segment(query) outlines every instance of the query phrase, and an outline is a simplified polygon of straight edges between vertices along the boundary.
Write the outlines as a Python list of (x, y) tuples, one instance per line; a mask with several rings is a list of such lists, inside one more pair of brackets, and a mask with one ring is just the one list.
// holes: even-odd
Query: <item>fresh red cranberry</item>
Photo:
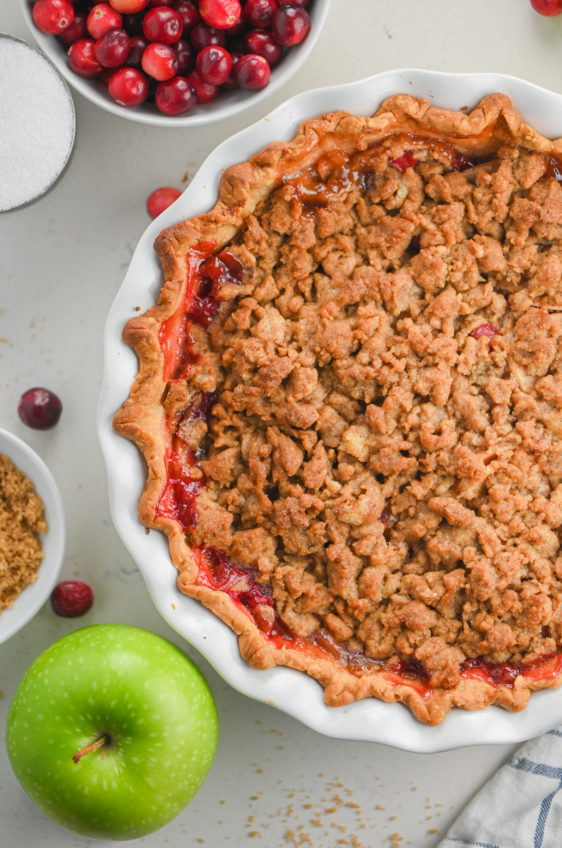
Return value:
[(218, 89), (217, 86), (203, 82), (196, 71), (193, 71), (187, 75), (187, 78), (196, 91), (197, 99), (199, 103), (208, 103), (215, 99), (218, 93)]
[(49, 429), (55, 426), (59, 420), (62, 412), (62, 404), (58, 396), (45, 388), (38, 387), (27, 390), (20, 398), (18, 406), (18, 414), (22, 422), (33, 429)]
[(94, 53), (100, 64), (107, 68), (118, 68), (124, 64), (128, 56), (130, 48), (130, 39), (128, 34), (122, 29), (111, 29), (95, 42), (94, 49)]
[(88, 32), (93, 39), (99, 39), (110, 29), (122, 27), (122, 18), (120, 14), (113, 9), (106, 3), (98, 3), (89, 12), (86, 20), (86, 24)]
[(531, 4), (534, 9), (542, 15), (551, 16), (559, 15), (562, 11), (562, 3), (558, 0), (531, 0)]
[(74, 8), (69, 0), (37, 0), (33, 7), (32, 12), (33, 19), (35, 24), (42, 32), (53, 35), (59, 35), (68, 27), (73, 23), (75, 16)]
[(170, 7), (161, 5), (150, 9), (146, 14), (143, 20), (143, 31), (146, 38), (150, 41), (154, 41), (167, 44), (171, 44), (179, 40), (182, 34), (183, 26), (183, 20), (179, 13), (174, 9)]
[(75, 580), (68, 580), (60, 583), (55, 587), (51, 594), (51, 605), (53, 610), (57, 615), (65, 617), (76, 617), (84, 615), (92, 606), (94, 600), (94, 596), (92, 590), (89, 585), (81, 581)]
[(180, 76), (186, 74), (191, 71), (194, 65), (194, 52), (189, 42), (184, 39), (181, 39), (173, 46), (175, 51), (178, 62), (177, 72)]
[(142, 59), (142, 68), (151, 78), (161, 81), (170, 79), (176, 74), (178, 67), (178, 61), (175, 49), (170, 45), (155, 42), (148, 45), (143, 54)]
[(309, 0), (277, 0), (278, 6), (291, 5), (299, 6), (305, 8), (308, 6)]
[(226, 37), (224, 31), (212, 28), (203, 23), (200, 23), (195, 25), (191, 32), (191, 42), (196, 52), (202, 51), (205, 47), (215, 45), (224, 46), (226, 42)]
[(283, 51), (281, 47), (275, 42), (270, 33), (259, 30), (254, 30), (247, 33), (244, 37), (244, 47), (246, 53), (252, 53), (261, 56), (267, 60), (270, 66), (274, 65), (281, 59)]
[(244, 13), (246, 18), (252, 26), (263, 29), (270, 28), (274, 12), (279, 8), (276, 0), (246, 0), (244, 8)]
[(142, 22), (142, 15), (136, 14), (132, 14), (130, 15), (122, 15), (123, 21), (122, 27), (127, 31), (130, 36), (137, 35), (143, 35)]
[(87, 36), (86, 21), (86, 17), (84, 13), (80, 12), (75, 13), (74, 21), (59, 35), (59, 39), (64, 45), (68, 47), (78, 40)]
[(160, 187), (151, 193), (147, 199), (146, 204), (147, 211), (151, 218), (155, 219), (171, 205), (182, 194), (177, 188), (171, 187)]
[(67, 59), (69, 67), (76, 73), (81, 76), (89, 78), (98, 76), (103, 68), (95, 56), (94, 51), (95, 40), (91, 39), (80, 39), (71, 45), (67, 54)]
[(141, 35), (133, 35), (130, 39), (130, 47), (127, 59), (127, 65), (135, 67), (141, 67), (142, 57), (144, 51), (148, 45), (148, 41)]
[(189, 33), (194, 26), (201, 21), (199, 12), (194, 3), (189, 0), (174, 0), (173, 7), (181, 16), (183, 23), (183, 33)]
[(237, 89), (238, 87), (234, 79), (234, 69), (237, 63), (243, 54), (240, 52), (235, 50), (231, 52), (232, 60), (233, 62), (230, 75), (227, 81), (223, 85), (223, 90), (230, 90)]
[(219, 86), (228, 80), (233, 64), (231, 55), (224, 47), (216, 46), (210, 46), (203, 49), (197, 56), (195, 66), (196, 70), (203, 82), (213, 85)]
[(108, 91), (113, 100), (120, 105), (127, 107), (132, 107), (140, 105), (146, 100), (149, 92), (149, 86), (147, 77), (139, 69), (126, 67), (115, 71), (109, 80)]
[(239, 59), (234, 68), (233, 75), (236, 84), (241, 88), (249, 90), (258, 90), (262, 89), (268, 84), (270, 77), (270, 67), (267, 61), (261, 56), (253, 54), (246, 54)]
[(146, 8), (148, 4), (148, 0), (108, 0), (113, 9), (122, 14), (134, 14), (139, 12)]
[(162, 5), (166, 5), (170, 6), (173, 5), (173, 0), (149, 0), (148, 6), (150, 7), (154, 7)]
[(231, 39), (244, 32), (245, 32), (248, 26), (247, 22), (244, 16), (242, 14), (238, 22), (228, 29), (226, 34), (230, 40)]
[(197, 102), (197, 97), (195, 89), (186, 77), (177, 76), (169, 80), (159, 83), (156, 88), (155, 97), (155, 102), (158, 109), (165, 114), (169, 116), (176, 116), (185, 114), (193, 108)]
[(281, 46), (292, 46), (302, 42), (307, 35), (310, 29), (310, 19), (308, 13), (301, 7), (293, 5), (287, 5), (279, 8), (274, 14), (272, 20), (271, 29), (274, 40)]
[(199, 11), (203, 21), (211, 27), (218, 29), (229, 29), (239, 22), (241, 15), (241, 6), (239, 0), (200, 0), (199, 5)]

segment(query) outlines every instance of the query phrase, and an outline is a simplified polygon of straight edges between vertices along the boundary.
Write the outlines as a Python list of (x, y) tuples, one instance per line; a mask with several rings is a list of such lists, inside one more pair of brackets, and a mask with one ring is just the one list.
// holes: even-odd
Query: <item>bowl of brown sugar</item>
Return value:
[(65, 520), (62, 500), (55, 480), (42, 459), (22, 440), (5, 430), (0, 429), (0, 643), (4, 642), (31, 620), (48, 598), (57, 580), (63, 558), (65, 542)]

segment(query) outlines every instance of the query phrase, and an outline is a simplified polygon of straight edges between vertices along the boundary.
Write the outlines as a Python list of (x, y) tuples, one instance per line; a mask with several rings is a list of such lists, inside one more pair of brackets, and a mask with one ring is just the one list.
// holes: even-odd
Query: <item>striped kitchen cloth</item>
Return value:
[(552, 730), (523, 745), (510, 760), (485, 784), (456, 821), (438, 848), (562, 848), (562, 729)]

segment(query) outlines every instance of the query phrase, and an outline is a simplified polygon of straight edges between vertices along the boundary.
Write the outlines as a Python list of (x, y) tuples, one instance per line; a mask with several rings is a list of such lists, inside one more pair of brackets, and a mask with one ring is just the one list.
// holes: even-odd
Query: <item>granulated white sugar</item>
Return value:
[(0, 212), (16, 208), (40, 196), (54, 183), (66, 165), (74, 142), (75, 118), (73, 102), (65, 83), (51, 64), (35, 49), (20, 40), (0, 35)]

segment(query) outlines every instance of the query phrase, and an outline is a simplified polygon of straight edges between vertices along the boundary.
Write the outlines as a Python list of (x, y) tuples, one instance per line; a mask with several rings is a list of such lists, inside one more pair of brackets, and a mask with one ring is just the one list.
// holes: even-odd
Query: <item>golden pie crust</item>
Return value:
[[(548, 140), (525, 123), (504, 94), (489, 94), (471, 112), (445, 110), (403, 93), (385, 100), (372, 118), (337, 112), (303, 122), (293, 141), (276, 143), (222, 173), (217, 203), (209, 212), (163, 231), (154, 242), (165, 278), (157, 305), (126, 323), (122, 337), (138, 354), (139, 374), (114, 422), (116, 431), (137, 444), (147, 463), (147, 480), (139, 505), (139, 521), (166, 534), (181, 591), (208, 606), (239, 635), (241, 655), (257, 668), (285, 665), (311, 675), (324, 687), (326, 703), (335, 707), (366, 696), (404, 703), (423, 723), (438, 724), (453, 706), (476, 710), (494, 703), (513, 711), (525, 707), (531, 691), (560, 683), (562, 631), (562, 454), (558, 445), (562, 424), (562, 189), (558, 180), (562, 140)], [(220, 288), (217, 318), (185, 330), (191, 351), (188, 363), (173, 371), (162, 335), (184, 318), (194, 259), (203, 245), (207, 256), (227, 249), (244, 273)], [(208, 546), (249, 570), (251, 586), (266, 586), (269, 599), (261, 609), (270, 620), (274, 610), (283, 627), (270, 632), (239, 595), (202, 584), (200, 550)], [(188, 528), (161, 506), (169, 477), (170, 433), (174, 426), (191, 450), (190, 480), (203, 479)], [(181, 414), (200, 396), (215, 392), (212, 420), (198, 414), (182, 425)]]

